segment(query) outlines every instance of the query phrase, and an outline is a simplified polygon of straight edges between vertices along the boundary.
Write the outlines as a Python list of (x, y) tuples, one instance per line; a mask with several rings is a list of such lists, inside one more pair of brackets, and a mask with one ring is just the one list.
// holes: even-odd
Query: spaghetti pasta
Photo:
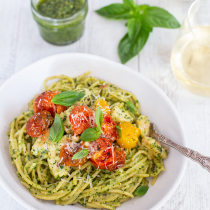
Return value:
[[(160, 145), (155, 141), (151, 143), (150, 138), (142, 134), (148, 133), (143, 129), (147, 129), (145, 118), (143, 122), (139, 109), (139, 103), (137, 99), (133, 94), (119, 88), (114, 85), (102, 80), (87, 75), (91, 72), (88, 72), (78, 77), (72, 78), (63, 75), (50, 77), (45, 80), (43, 85), (46, 90), (55, 91), (63, 91), (72, 90), (85, 92), (86, 96), (79, 102), (75, 102), (84, 104), (94, 110), (97, 99), (103, 99), (107, 101), (113, 112), (112, 117), (118, 121), (125, 121), (130, 122), (141, 129), (141, 134), (135, 147), (131, 149), (125, 149), (126, 159), (124, 166), (118, 169), (111, 171), (104, 169), (98, 169), (92, 165), (89, 161), (78, 167), (68, 167), (58, 164), (61, 159), (55, 161), (57, 165), (52, 167), (60, 168), (58, 174), (63, 174), (65, 175), (55, 177), (50, 168), (51, 163), (48, 158), (48, 153), (41, 152), (37, 157), (32, 150), (39, 143), (38, 148), (45, 147), (49, 147), (36, 138), (29, 136), (26, 131), (26, 123), (33, 115), (33, 98), (29, 105), (29, 110), (23, 113), (11, 122), (10, 127), (10, 131), (8, 135), (10, 143), (9, 150), (12, 161), (17, 170), (17, 175), (20, 179), (22, 184), (27, 188), (34, 197), (45, 200), (54, 200), (56, 204), (65, 205), (78, 203), (89, 208), (104, 208), (113, 210), (129, 199), (135, 197), (135, 190), (140, 186), (147, 186), (149, 182), (145, 179), (150, 176), (154, 177), (153, 184), (155, 183), (160, 172), (164, 170), (163, 163), (163, 159), (167, 157), (167, 150)], [(65, 132), (71, 135), (67, 120), (66, 114), (61, 113), (60, 116), (64, 123), (65, 128)], [(132, 113), (129, 107), (125, 102), (129, 101), (135, 105), (135, 113)], [(114, 112), (115, 108), (120, 108), (123, 103), (123, 113)], [(54, 79), (58, 80), (50, 85), (47, 83)], [(66, 113), (70, 112), (72, 108), (69, 108)], [(49, 153), (49, 148), (46, 149)]]

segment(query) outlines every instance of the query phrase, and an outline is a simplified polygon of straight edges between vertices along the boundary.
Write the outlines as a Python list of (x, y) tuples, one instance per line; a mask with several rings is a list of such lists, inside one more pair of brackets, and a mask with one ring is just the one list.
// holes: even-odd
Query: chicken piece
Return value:
[(160, 143), (153, 138), (149, 137), (146, 137), (142, 139), (142, 145), (145, 150), (148, 151), (149, 155), (150, 155), (151, 159), (155, 160), (156, 159), (165, 159), (168, 155), (168, 149), (163, 147)]
[(44, 135), (42, 135), (36, 139), (36, 140), (33, 146), (32, 147), (31, 152), (34, 156), (39, 157), (42, 159), (44, 159), (48, 158), (48, 143), (50, 140), (48, 139), (49, 135), (49, 130), (47, 130)]
[(145, 150), (148, 151), (149, 155), (154, 162), (154, 163), (156, 166), (154, 172), (152, 169), (149, 173), (150, 176), (152, 177), (156, 177), (160, 172), (165, 170), (162, 160), (166, 158), (168, 155), (168, 149), (163, 147), (161, 144), (154, 139), (150, 137), (146, 137), (142, 139), (142, 145)]
[(141, 115), (137, 118), (136, 123), (137, 127), (141, 130), (141, 137), (143, 138), (149, 136), (150, 128), (150, 123), (148, 119), (145, 115)]
[(62, 159), (60, 159), (60, 151), (62, 146), (66, 144), (69, 140), (69, 138), (66, 134), (59, 142), (50, 142), (50, 144), (48, 144), (48, 148), (49, 150), (48, 154), (48, 158), (47, 160), (49, 165), (49, 169), (50, 169), (52, 175), (57, 179), (62, 177), (68, 175), (69, 171), (70, 171), (71, 167), (67, 166), (64, 164), (62, 164)]
[(75, 106), (76, 105), (74, 105), (70, 107), (65, 111), (59, 114), (58, 115), (63, 122), (65, 132), (68, 134), (73, 134), (73, 132), (71, 128), (70, 119), (69, 121), (69, 116), (71, 112)]
[(134, 121), (134, 117), (132, 113), (128, 110), (126, 110), (123, 101), (122, 103), (118, 102), (114, 104), (111, 107), (111, 116), (113, 120), (117, 123), (126, 122), (132, 123)]

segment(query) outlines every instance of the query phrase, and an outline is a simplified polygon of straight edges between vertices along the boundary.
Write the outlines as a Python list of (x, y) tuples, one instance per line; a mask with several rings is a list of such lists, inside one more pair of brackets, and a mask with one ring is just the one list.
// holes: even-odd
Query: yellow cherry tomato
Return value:
[(110, 107), (107, 101), (106, 101), (102, 99), (98, 99), (96, 102), (96, 106), (95, 111), (99, 105), (102, 111), (103, 112), (104, 112), (110, 115), (111, 111)]
[(134, 148), (136, 145), (138, 141), (138, 139), (141, 133), (141, 130), (134, 125), (128, 122), (122, 122), (119, 126), (121, 129), (121, 138), (120, 136), (117, 140), (117, 142), (121, 147), (126, 148)]

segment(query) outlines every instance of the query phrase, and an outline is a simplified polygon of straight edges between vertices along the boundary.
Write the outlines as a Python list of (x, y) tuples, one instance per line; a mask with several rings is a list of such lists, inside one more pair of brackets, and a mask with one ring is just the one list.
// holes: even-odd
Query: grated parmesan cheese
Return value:
[(93, 92), (92, 95), (96, 98), (94, 99), (99, 99), (100, 97), (100, 95), (96, 96)]
[(62, 162), (63, 160), (63, 156), (58, 163), (58, 165), (59, 167)]

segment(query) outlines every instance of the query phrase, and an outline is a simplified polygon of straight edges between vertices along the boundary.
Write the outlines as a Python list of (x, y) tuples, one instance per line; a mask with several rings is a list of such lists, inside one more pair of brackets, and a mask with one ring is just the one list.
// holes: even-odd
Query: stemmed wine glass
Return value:
[(193, 92), (200, 95), (205, 96), (210, 96), (210, 0), (196, 0), (191, 6), (185, 19), (180, 29), (178, 39), (173, 48), (171, 58), (171, 63), (172, 69), (174, 74), (178, 80), (184, 87)]

